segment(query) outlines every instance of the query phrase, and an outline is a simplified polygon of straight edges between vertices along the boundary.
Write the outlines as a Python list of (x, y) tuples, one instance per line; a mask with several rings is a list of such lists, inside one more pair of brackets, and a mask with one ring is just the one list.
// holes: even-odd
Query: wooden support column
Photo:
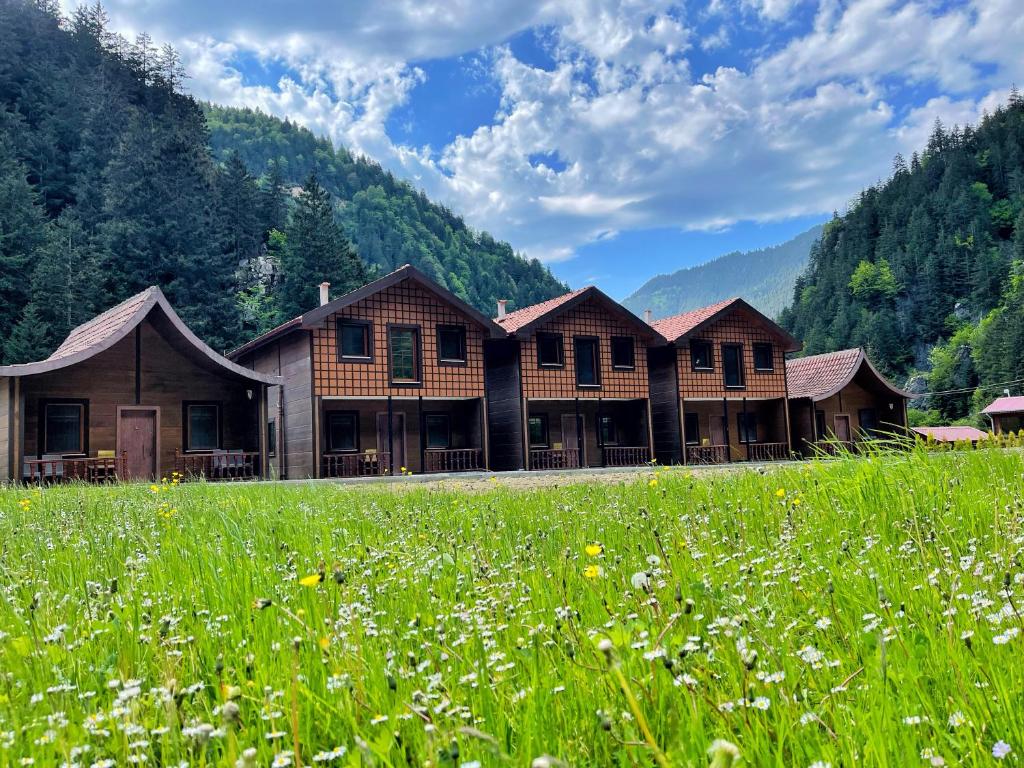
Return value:
[(269, 479), (269, 455), (268, 414), (267, 410), (268, 404), (268, 385), (260, 384), (257, 391), (259, 399), (257, 410), (260, 471), (259, 476), (263, 479)]
[(597, 405), (597, 434), (599, 450), (601, 458), (601, 466), (605, 468), (606, 462), (603, 434), (603, 423), (602, 419), (603, 415), (602, 404), (602, 399), (599, 395)]
[(577, 396), (574, 400), (574, 407), (575, 429), (577, 433), (576, 444), (578, 465), (582, 466), (583, 456), (583, 442), (584, 438), (582, 432), (583, 432), (580, 421), (579, 399)]
[(312, 404), (313, 412), (312, 416), (313, 426), (312, 440), (313, 444), (313, 477), (318, 478), (322, 477), (322, 454), (321, 447), (322, 439), (321, 432), (323, 419), (322, 418), (322, 398), (319, 396), (314, 396)]
[(478, 400), (480, 411), (480, 423), (482, 447), (483, 466), (485, 470), (490, 470), (490, 460), (489, 429), (487, 416), (488, 410), (488, 403), (485, 395)]
[(22, 480), (22, 473), (24, 453), (24, 428), (21, 386), (19, 377), (11, 377), (10, 382), (9, 446), (10, 466), (10, 478), (12, 482), (20, 484)]
[(792, 447), (792, 441), (791, 426), (788, 397), (784, 397), (782, 400), (784, 424), (787, 450), (787, 458), (792, 458), (793, 454)]
[(394, 475), (395, 461), (393, 450), (394, 446), (393, 441), (393, 400), (391, 395), (388, 395), (387, 402), (387, 441), (389, 458), (388, 461), (388, 471), (390, 475)]
[(530, 470), (529, 425), (529, 398), (523, 397), (521, 401), (523, 437), (522, 435), (523, 459), (523, 470)]
[(742, 443), (745, 437), (746, 460), (750, 462), (750, 443), (749, 428), (747, 420), (747, 401), (746, 397), (742, 397), (743, 428), (740, 432), (739, 437)]
[(141, 344), (141, 325), (137, 325), (134, 331), (135, 360), (134, 381), (134, 405), (141, 405), (142, 401), (141, 354), (142, 345)]
[(419, 428), (419, 453), (420, 473), (426, 473), (425, 459), (426, 449), (426, 440), (425, 417), (422, 406), (423, 397), (420, 394), (417, 399), (417, 409)]
[(645, 400), (646, 408), (647, 429), (648, 437), (649, 459), (651, 462), (655, 461), (653, 437), (653, 422), (651, 402), (649, 397)]
[(680, 444), (681, 462), (684, 466), (688, 463), (685, 427), (685, 398), (679, 398), (679, 422), (678, 427)]
[(727, 398), (723, 397), (722, 399), (723, 415), (723, 428), (724, 440), (726, 448), (726, 457), (728, 462), (732, 462), (731, 447), (727, 402)]

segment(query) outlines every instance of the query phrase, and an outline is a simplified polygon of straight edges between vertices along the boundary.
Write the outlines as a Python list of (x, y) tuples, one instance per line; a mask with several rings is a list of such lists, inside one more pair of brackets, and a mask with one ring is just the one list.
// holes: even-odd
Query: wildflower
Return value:
[(330, 639), (326, 636), (320, 638), (318, 642), (319, 646), (323, 651), (327, 651), (330, 645)]
[(630, 581), (631, 584), (634, 589), (649, 589), (650, 581), (648, 574), (645, 572), (636, 572), (631, 576)]
[(730, 742), (723, 739), (715, 739), (706, 752), (711, 761), (710, 768), (730, 768), (740, 757), (740, 753), (738, 747)]
[(308, 575), (300, 579), (299, 582), (302, 586), (309, 587), (315, 587), (324, 581), (325, 575), (323, 571), (318, 571), (318, 572)]
[(653, 488), (657, 486), (658, 485), (658, 481), (657, 477), (653, 477), (655, 478), (650, 479), (648, 483), (649, 487)]
[(786, 494), (786, 491), (782, 488), (780, 488), (776, 490), (775, 494), (777, 498), (784, 498)]
[(291, 754), (287, 752), (282, 752), (277, 754), (271, 764), (273, 768), (285, 768), (292, 765), (292, 761), (293, 759)]
[(964, 725), (967, 721), (965, 715), (960, 711), (955, 711), (948, 717), (948, 726), (954, 729)]
[(767, 711), (770, 707), (770, 700), (766, 697), (760, 696), (755, 698), (751, 705), (752, 707), (763, 711)]
[(822, 760), (818, 760), (811, 764), (808, 768), (831, 768), (831, 763)]
[(1010, 745), (1000, 739), (992, 746), (992, 756), (997, 759), (1004, 760), (1011, 751)]
[(588, 579), (597, 579), (601, 574), (601, 569), (599, 566), (591, 564), (586, 567), (583, 572), (584, 577)]
[(379, 714), (371, 719), (370, 724), (373, 725), (377, 725), (388, 721), (389, 717), (387, 715)]
[(252, 747), (249, 747), (244, 750), (241, 755), (236, 761), (235, 768), (255, 768), (256, 762), (256, 758), (258, 753), (256, 749)]
[(596, 557), (603, 553), (603, 546), (599, 543), (591, 543), (586, 546), (585, 549), (586, 554), (591, 557)]

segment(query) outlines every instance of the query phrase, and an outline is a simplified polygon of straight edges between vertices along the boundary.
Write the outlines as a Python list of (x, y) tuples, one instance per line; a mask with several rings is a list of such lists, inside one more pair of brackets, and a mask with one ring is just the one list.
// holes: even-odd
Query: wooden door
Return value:
[(846, 443), (851, 441), (850, 416), (838, 413), (835, 417), (835, 433), (836, 439), (840, 442)]
[[(389, 470), (390, 474), (400, 474), (402, 466), (407, 468), (405, 414), (401, 412), (393, 412), (392, 417), (392, 429), (391, 446), (393, 450)], [(388, 452), (388, 420), (386, 412), (377, 413), (377, 441), (378, 452), (383, 454)]]
[(586, 441), (578, 439), (584, 434), (582, 415), (578, 417), (574, 414), (561, 414), (561, 424), (563, 449), (574, 450), (579, 449), (579, 466), (587, 466), (586, 459)]
[(159, 472), (159, 411), (155, 408), (143, 408), (119, 407), (116, 440), (118, 456), (125, 456), (125, 480), (157, 479)]
[(723, 416), (710, 416), (710, 437), (712, 445), (725, 445), (725, 433)]

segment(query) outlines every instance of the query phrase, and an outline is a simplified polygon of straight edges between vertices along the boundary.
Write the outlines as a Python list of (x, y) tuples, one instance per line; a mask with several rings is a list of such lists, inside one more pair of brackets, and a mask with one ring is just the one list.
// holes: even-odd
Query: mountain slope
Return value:
[(822, 226), (817, 226), (780, 245), (745, 252), (735, 251), (696, 266), (652, 278), (623, 302), (635, 314), (650, 308), (656, 317), (664, 317), (697, 308), (734, 296), (742, 296), (754, 306), (769, 316), (776, 317), (790, 300), (796, 279), (807, 265), (811, 246), (821, 236)]

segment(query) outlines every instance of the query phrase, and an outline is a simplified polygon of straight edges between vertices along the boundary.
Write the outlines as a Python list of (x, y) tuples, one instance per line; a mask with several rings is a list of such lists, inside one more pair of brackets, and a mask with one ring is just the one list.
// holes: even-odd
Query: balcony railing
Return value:
[(188, 453), (175, 452), (175, 470), (183, 480), (203, 479), (210, 481), (254, 480), (260, 478), (260, 457), (258, 452), (249, 452), (237, 450), (218, 452)]
[(857, 446), (855, 442), (851, 441), (842, 441), (835, 439), (816, 440), (812, 445), (813, 452), (820, 455), (833, 456), (848, 452), (851, 453), (856, 452)]
[(750, 461), (756, 461), (761, 462), (785, 460), (789, 457), (789, 451), (786, 443), (751, 443), (747, 444), (747, 456)]
[(322, 476), (326, 478), (377, 476), (388, 474), (390, 463), (390, 454), (386, 452), (364, 453), (324, 454), (322, 462)]
[(529, 453), (529, 470), (561, 469), (580, 468), (579, 449), (532, 449)]
[(729, 461), (729, 455), (728, 446), (724, 445), (691, 445), (686, 448), (686, 464), (707, 465), (726, 463)]
[(117, 482), (124, 474), (126, 457), (123, 452), (121, 456), (99, 457), (47, 457), (40, 459), (25, 459), (23, 470), (24, 479), (31, 483), (69, 482), (79, 481), (92, 483)]
[(424, 454), (424, 471), (428, 473), (445, 472), (461, 472), (478, 470), (482, 469), (482, 450), (473, 448), (465, 449), (427, 449)]
[(604, 462), (605, 466), (614, 467), (620, 467), (637, 466), (645, 464), (650, 461), (650, 450), (645, 446), (604, 446)]

